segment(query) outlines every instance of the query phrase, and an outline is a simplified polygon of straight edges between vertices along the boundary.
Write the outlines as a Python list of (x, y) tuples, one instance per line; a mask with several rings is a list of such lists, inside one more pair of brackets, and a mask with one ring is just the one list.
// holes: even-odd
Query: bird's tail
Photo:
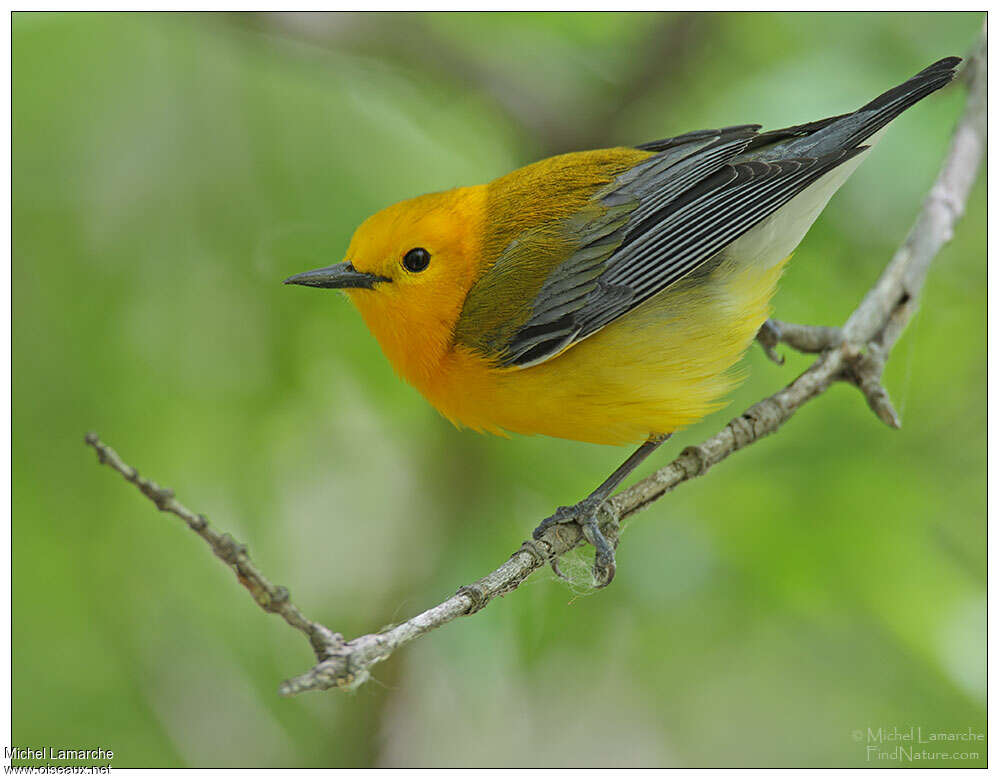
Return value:
[(962, 59), (958, 57), (947, 57), (927, 67), (905, 82), (887, 91), (864, 106), (852, 115), (856, 127), (851, 129), (847, 138), (841, 142), (846, 146), (854, 146), (863, 142), (911, 106), (947, 84), (953, 79), (958, 65)]
[(903, 83), (885, 92), (854, 112), (801, 125), (759, 134), (747, 148), (747, 152), (763, 148), (758, 158), (765, 159), (772, 156), (785, 157), (798, 155), (816, 157), (852, 149), (869, 140), (903, 112), (927, 96), (949, 83), (954, 77), (956, 68), (961, 61), (960, 57), (947, 57), (932, 64)]
[(767, 161), (778, 161), (797, 158), (818, 158), (838, 155), (842, 162), (772, 215), (739, 238), (727, 250), (731, 256), (742, 258), (743, 264), (766, 269), (775, 267), (793, 251), (833, 194), (846, 180), (861, 162), (864, 151), (874, 144), (880, 131), (906, 109), (952, 80), (959, 58), (949, 57), (931, 65), (905, 82), (889, 90), (852, 113), (757, 135), (747, 148), (746, 158)]

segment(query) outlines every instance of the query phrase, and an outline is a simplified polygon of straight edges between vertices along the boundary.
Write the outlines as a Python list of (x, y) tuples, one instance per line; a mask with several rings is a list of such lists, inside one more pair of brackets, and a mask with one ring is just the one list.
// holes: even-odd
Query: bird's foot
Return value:
[(801, 353), (812, 354), (839, 347), (844, 343), (844, 336), (841, 328), (822, 326), (803, 325), (767, 319), (760, 327), (756, 337), (768, 358), (781, 366), (785, 360), (777, 351), (776, 347), (780, 344), (784, 344)]
[(777, 345), (781, 342), (783, 334), (779, 325), (773, 319), (767, 319), (760, 328), (755, 338), (760, 344), (765, 354), (770, 360), (779, 365), (783, 365), (784, 359), (776, 350)]
[[(575, 522), (579, 524), (586, 539), (595, 549), (594, 565), (592, 571), (596, 588), (603, 588), (610, 584), (616, 573), (614, 545), (608, 540), (599, 527), (598, 517), (603, 501), (589, 497), (572, 506), (560, 506), (554, 514), (543, 520), (533, 532), (533, 537), (536, 541), (553, 525)], [(553, 571), (561, 578), (565, 578), (558, 566), (557, 560), (553, 560), (551, 564)]]

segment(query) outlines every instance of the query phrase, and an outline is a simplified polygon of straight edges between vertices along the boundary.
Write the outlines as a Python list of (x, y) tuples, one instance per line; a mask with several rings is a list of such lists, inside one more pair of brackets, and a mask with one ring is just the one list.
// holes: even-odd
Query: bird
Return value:
[(581, 502), (559, 508), (533, 531), (535, 540), (554, 523), (578, 522), (595, 551), (592, 572), (596, 587), (609, 585), (616, 573), (615, 551), (596, 520), (602, 505), (624, 479), (674, 433), (723, 405), (721, 398), (741, 380), (734, 367), (768, 321), (771, 298), (786, 262), (835, 192), (846, 182), (891, 120), (952, 80), (961, 58), (947, 56), (850, 113), (767, 132), (755, 123), (694, 131), (648, 143), (563, 154), (535, 162), (485, 184), (461, 187), (404, 200), (372, 215), (357, 228), (341, 262), (288, 277), (284, 284), (341, 290), (349, 297), (396, 371), (456, 426), (498, 434), (536, 434), (607, 445), (641, 444), (630, 457)]

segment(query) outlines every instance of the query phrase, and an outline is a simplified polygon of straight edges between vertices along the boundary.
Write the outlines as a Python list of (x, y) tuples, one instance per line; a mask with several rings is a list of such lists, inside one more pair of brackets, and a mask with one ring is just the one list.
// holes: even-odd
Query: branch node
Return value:
[(457, 591), (455, 595), (466, 597), (470, 602), (470, 607), (466, 610), (465, 615), (471, 615), (480, 610), (487, 605), (490, 599), (482, 588), (477, 583), (460, 587)]
[(846, 363), (843, 373), (843, 379), (855, 385), (865, 397), (870, 408), (882, 422), (894, 429), (901, 429), (901, 420), (891, 401), (890, 397), (881, 380), (886, 360), (886, 353), (877, 343), (871, 342), (866, 351), (862, 351), (855, 345), (844, 345), (844, 355)]
[(280, 612), (283, 606), (290, 601), (290, 591), (284, 586), (276, 586), (272, 592), (264, 591), (260, 593), (257, 599), (258, 603), (265, 611), (273, 613)]
[[(678, 460), (685, 461), (682, 465), (688, 477), (688, 478), (700, 476), (705, 473), (710, 466), (709, 459), (701, 446), (687, 446), (680, 454)], [(691, 460), (695, 461), (693, 466), (688, 465)]]
[(532, 539), (528, 539), (523, 542), (521, 546), (511, 557), (512, 558), (523, 552), (528, 553), (532, 558), (532, 563), (538, 567), (542, 566), (549, 560), (550, 556), (544, 553), (540, 548), (538, 542)]
[[(732, 449), (737, 450), (749, 445), (778, 428), (787, 413), (776, 396), (772, 396), (758, 402), (745, 411), (742, 415), (732, 419), (726, 427), (732, 437)], [(716, 457), (711, 460), (710, 466), (722, 458)]]
[[(140, 486), (141, 491), (150, 498), (160, 511), (168, 511), (170, 501), (174, 498), (175, 494), (172, 489), (158, 486), (155, 482), (149, 481), (144, 481)], [(134, 478), (138, 479), (138, 473), (136, 470)]]
[(321, 662), (328, 660), (341, 650), (345, 644), (343, 635), (338, 632), (333, 632), (322, 624), (311, 623), (308, 632), (309, 639), (317, 658)]
[(247, 549), (246, 545), (238, 543), (230, 534), (225, 533), (220, 536), (218, 540), (214, 545), (215, 551), (219, 558), (230, 565), (235, 565), (240, 557), (247, 555)]
[(195, 518), (189, 521), (189, 527), (196, 532), (204, 531), (209, 525), (208, 521), (204, 514), (199, 513)]
[(371, 673), (365, 668), (352, 673), (349, 669), (349, 655), (342, 656), (337, 655), (318, 664), (307, 672), (283, 682), (279, 688), (279, 694), (283, 696), (289, 696), (311, 690), (321, 690), (336, 688), (349, 691), (353, 691), (369, 679)]
[(943, 234), (943, 243), (948, 243), (953, 236), (952, 226), (964, 213), (964, 203), (961, 198), (942, 182), (937, 181), (931, 188), (926, 198), (927, 201), (936, 201), (950, 213), (950, 221)]
[(757, 438), (756, 433), (756, 417), (754, 413), (754, 408), (750, 408), (741, 415), (731, 420), (727, 427), (732, 433), (734, 449), (740, 449)]

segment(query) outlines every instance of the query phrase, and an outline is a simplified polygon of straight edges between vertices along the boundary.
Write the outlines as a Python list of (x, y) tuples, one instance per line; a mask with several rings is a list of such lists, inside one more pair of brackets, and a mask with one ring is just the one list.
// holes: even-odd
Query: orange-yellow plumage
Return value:
[(526, 369), (495, 369), (479, 357), (460, 347), (450, 353), (430, 383), (416, 386), (448, 419), (480, 431), (538, 434), (603, 444), (623, 444), (642, 441), (654, 434), (672, 432), (694, 422), (719, 406), (718, 400), (739, 380), (738, 374), (728, 371), (748, 348), (768, 313), (769, 305), (782, 265), (764, 272), (720, 272), (699, 291), (682, 290), (656, 298), (552, 360)]
[[(541, 225), (553, 225), (585, 208), (593, 193), (650, 153), (626, 149), (558, 156), (518, 171), (490, 184), (423, 196), (394, 205), (370, 218), (357, 230), (345, 258), (358, 270), (393, 279), (376, 290), (347, 290), (395, 369), (452, 422), (482, 431), (539, 434), (604, 444), (635, 442), (688, 425), (718, 406), (718, 400), (738, 378), (727, 370), (743, 355), (765, 318), (783, 263), (761, 268), (723, 261), (705, 275), (678, 283), (549, 361), (526, 368), (504, 367), (455, 340), (455, 330), (470, 288), (510, 242)], [(493, 294), (511, 299), (506, 311), (512, 319), (552, 268), (544, 254), (563, 260), (567, 250), (554, 230), (540, 232), (549, 243), (544, 253), (533, 251), (519, 268), (515, 283)], [(398, 274), (399, 259), (412, 246), (426, 247), (434, 261), (419, 275)], [(553, 179), (564, 181), (569, 197), (554, 201), (548, 196)], [(505, 220), (503, 203), (516, 205), (514, 214)]]

